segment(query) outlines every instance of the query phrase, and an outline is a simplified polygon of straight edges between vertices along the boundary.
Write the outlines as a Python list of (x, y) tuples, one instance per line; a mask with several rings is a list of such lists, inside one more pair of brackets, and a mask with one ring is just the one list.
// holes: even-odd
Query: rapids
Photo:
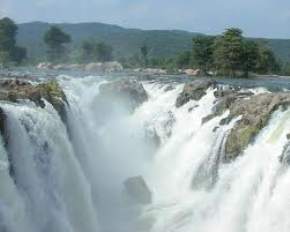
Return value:
[[(290, 129), (289, 110), (283, 111), (279, 109), (274, 112), (268, 124), (259, 134), (255, 141), (246, 148), (244, 154), (231, 163), (222, 163), (225, 139), (238, 118), (227, 125), (219, 126), (220, 120), (228, 116), (228, 111), (203, 125), (201, 119), (210, 114), (215, 102), (214, 90), (210, 88), (200, 101), (191, 101), (179, 108), (175, 108), (175, 102), (183, 87), (183, 83), (170, 83), (159, 81), (143, 81), (143, 85), (149, 96), (148, 100), (131, 113), (122, 105), (114, 103), (109, 111), (102, 105), (96, 103), (99, 96), (99, 85), (112, 81), (99, 76), (90, 76), (83, 78), (59, 76), (58, 81), (65, 93), (68, 101), (67, 111), (67, 121), (63, 122), (58, 114), (47, 101), (44, 109), (37, 107), (31, 102), (13, 103), (1, 102), (0, 106), (7, 116), (6, 127), (8, 138), (0, 137), (0, 232), (131, 232), (135, 231), (170, 232), (217, 232), (290, 232), (290, 170), (285, 163), (280, 162), (281, 154), (289, 152), (286, 136)], [(142, 176), (148, 185), (153, 197), (151, 205), (134, 205), (126, 200), (123, 183), (128, 177)], [(255, 87), (254, 93), (266, 91)], [(159, 137), (158, 146), (153, 139)]]

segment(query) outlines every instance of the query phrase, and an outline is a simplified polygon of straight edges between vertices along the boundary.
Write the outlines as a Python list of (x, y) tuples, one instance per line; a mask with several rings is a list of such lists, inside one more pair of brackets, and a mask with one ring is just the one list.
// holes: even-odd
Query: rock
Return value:
[(104, 84), (100, 86), (100, 97), (105, 99), (112, 100), (120, 101), (128, 106), (131, 111), (135, 110), (135, 109), (143, 103), (148, 100), (148, 96), (146, 91), (141, 83), (135, 80), (126, 79), (124, 80), (120, 80)]
[(41, 62), (43, 63), (39, 63), (37, 66), (38, 69), (52, 69), (53, 67), (52, 63), (51, 63)]
[(134, 203), (141, 204), (148, 204), (152, 203), (152, 194), (143, 177), (141, 176), (135, 176), (137, 177), (132, 177), (127, 179), (124, 183), (125, 191), (126, 193)]
[(178, 97), (176, 101), (176, 107), (180, 107), (182, 106), (191, 100), (193, 100), (197, 101), (201, 99), (205, 94), (206, 96), (206, 92), (209, 87), (214, 87), (216, 86), (216, 82), (211, 80), (195, 80), (195, 81), (188, 83), (186, 83), (183, 89), (183, 90)]
[(248, 91), (243, 92), (239, 92), (238, 89), (228, 89), (224, 90), (220, 89), (217, 89), (214, 93), (215, 97), (218, 98), (216, 103), (212, 110), (212, 113), (209, 115), (203, 118), (202, 121), (203, 124), (218, 116), (222, 115), (226, 110), (230, 108), (233, 103), (238, 99), (240, 99), (248, 97), (253, 96), (253, 93)]
[(290, 140), (290, 134), (289, 132), (286, 136), (287, 140)]
[(197, 76), (201, 74), (201, 70), (199, 69), (185, 69), (184, 72), (186, 75), (193, 76)]
[(123, 66), (118, 62), (112, 61), (114, 62), (97, 63), (90, 63), (85, 66), (85, 70), (91, 72), (103, 72), (107, 73), (114, 72), (119, 72), (123, 70)]
[(225, 145), (225, 154), (224, 161), (226, 162), (230, 161), (234, 159), (238, 156), (243, 153), (244, 149), (253, 141), (262, 128), (264, 128), (270, 118), (272, 113), (280, 106), (284, 106), (285, 107), (290, 105), (290, 93), (283, 92), (279, 93), (265, 93), (253, 96), (248, 99), (236, 99), (235, 104), (231, 104), (230, 109), (230, 114), (226, 120), (227, 122), (236, 117), (241, 116), (241, 118), (235, 125), (231, 130), (227, 138)]
[(52, 105), (59, 114), (64, 121), (66, 117), (65, 114), (65, 105), (67, 102), (66, 96), (61, 88), (55, 80), (50, 81), (45, 83), (41, 83), (36, 85), (31, 84), (30, 82), (14, 79), (7, 79), (9, 80), (4, 80), (0, 82), (0, 100), (15, 102), (27, 99), (33, 101), (37, 106), (44, 107), (45, 105), (44, 99), (52, 104)]

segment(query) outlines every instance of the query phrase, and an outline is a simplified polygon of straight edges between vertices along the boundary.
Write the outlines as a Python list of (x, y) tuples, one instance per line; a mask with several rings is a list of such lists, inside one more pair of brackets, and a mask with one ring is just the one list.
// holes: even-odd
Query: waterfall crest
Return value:
[[(238, 95), (232, 90), (216, 90), (221, 87), (208, 83), (205, 91), (198, 89), (199, 95), (187, 100), (188, 94), (184, 94), (180, 104), (176, 105), (177, 100), (184, 88), (184, 84), (164, 81), (143, 81), (142, 86), (135, 83), (126, 83), (127, 96), (121, 101), (121, 97), (106, 99), (107, 95), (100, 95), (101, 86), (109, 83), (113, 80), (95, 76), (83, 78), (59, 76), (58, 81), (66, 96), (65, 118), (48, 99), (43, 99), (44, 107), (40, 107), (34, 100), (18, 102), (1, 101), (0, 107), (5, 114), (5, 132), (1, 127), (0, 148), (0, 231), (21, 232), (90, 232), (115, 231), (128, 232), (139, 231), (166, 232), (170, 231), (185, 232), (191, 231), (200, 232), (220, 231), (227, 232), (290, 231), (290, 208), (288, 203), (290, 194), (289, 147), (287, 136), (290, 130), (289, 110), (286, 105), (288, 98), (285, 94), (280, 94), (278, 99), (270, 94), (262, 98), (269, 105), (259, 129), (246, 138), (247, 144), (241, 143), (238, 148), (244, 146), (244, 151), (233, 159), (227, 158), (228, 145), (228, 137), (233, 138), (232, 131), (240, 132), (248, 129), (246, 121), (234, 107), (229, 107), (234, 99), (243, 106), (247, 100), (266, 91), (254, 89), (247, 92), (239, 91)], [(153, 198), (149, 204), (135, 204), (130, 202), (124, 182), (129, 178), (139, 176), (146, 185), (143, 191), (149, 191)], [(133, 95), (143, 93), (143, 97), (133, 105), (125, 104)], [(138, 87), (137, 93), (130, 89), (130, 84)], [(224, 97), (225, 91), (229, 98)], [(252, 120), (252, 115), (247, 120)]]

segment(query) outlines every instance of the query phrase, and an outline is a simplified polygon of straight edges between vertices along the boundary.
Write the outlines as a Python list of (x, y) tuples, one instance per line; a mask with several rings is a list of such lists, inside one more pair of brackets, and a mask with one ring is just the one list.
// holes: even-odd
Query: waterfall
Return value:
[[(206, 232), (217, 231), (230, 232), (289, 231), (290, 197), (290, 172), (287, 166), (289, 161), (289, 143), (286, 136), (290, 129), (290, 110), (278, 109), (274, 112), (266, 125), (238, 158), (231, 162), (224, 163), (226, 137), (240, 118), (235, 118), (227, 124), (220, 124), (221, 120), (229, 117), (229, 110), (204, 123), (202, 119), (212, 113), (217, 101), (214, 87), (208, 88), (204, 96), (199, 100), (192, 100), (178, 108), (174, 105), (185, 84), (157, 81), (142, 81), (149, 98), (132, 112), (118, 102), (106, 102), (100, 100), (100, 86), (113, 80), (99, 76), (80, 77), (58, 76), (58, 82), (64, 91), (68, 102), (66, 109), (66, 121), (63, 120), (51, 104), (46, 101), (43, 109), (28, 101), (14, 103), (1, 101), (0, 107), (6, 115), (5, 128), (0, 139), (0, 231), (15, 232), (115, 232), (151, 231), (156, 232)], [(152, 193), (152, 203), (145, 205), (135, 205), (127, 201), (124, 183), (129, 177), (142, 176)], [(253, 94), (257, 94), (266, 90), (252, 89)]]

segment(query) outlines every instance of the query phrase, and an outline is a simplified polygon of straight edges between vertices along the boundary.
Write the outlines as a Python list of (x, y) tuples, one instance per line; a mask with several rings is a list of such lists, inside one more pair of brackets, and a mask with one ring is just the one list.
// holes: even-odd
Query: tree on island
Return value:
[(65, 45), (71, 42), (71, 38), (70, 35), (62, 31), (59, 27), (55, 26), (51, 26), (48, 30), (44, 35), (43, 39), (48, 48), (47, 52), (47, 56), (48, 60), (52, 62), (56, 62), (63, 61), (65, 57), (67, 51)]
[(239, 28), (230, 28), (225, 31), (222, 36), (218, 37), (215, 41), (214, 47), (214, 63), (216, 67), (220, 74), (224, 75), (233, 76), (237, 76), (237, 72), (241, 70), (242, 68), (243, 53), (244, 51), (242, 32)]
[(245, 40), (243, 43), (243, 50), (241, 62), (242, 62), (242, 66), (241, 68), (244, 74), (244, 77), (248, 77), (249, 76), (249, 72), (256, 71), (257, 71), (257, 65), (259, 58), (259, 46), (256, 42), (248, 40)]
[(271, 74), (277, 72), (279, 72), (281, 69), (280, 65), (276, 59), (274, 54), (272, 50), (267, 47), (263, 45), (262, 44), (259, 48), (257, 64), (256, 66), (257, 72), (261, 73), (262, 74)]
[(192, 57), (194, 65), (202, 71), (202, 73), (207, 74), (207, 73), (212, 66), (213, 62), (213, 49), (214, 39), (216, 38), (209, 36), (198, 36), (194, 38), (193, 37), (192, 53)]
[(5, 17), (0, 20), (0, 65), (1, 63), (4, 67), (5, 66), (10, 63), (14, 63), (19, 64), (26, 58), (26, 49), (18, 46), (16, 46), (16, 36), (18, 28), (17, 27), (15, 23), (9, 18)]
[(103, 42), (99, 42), (92, 40), (84, 40), (81, 46), (81, 52), (82, 62), (86, 63), (91, 62), (105, 62), (112, 61), (113, 57), (113, 48), (109, 45)]

